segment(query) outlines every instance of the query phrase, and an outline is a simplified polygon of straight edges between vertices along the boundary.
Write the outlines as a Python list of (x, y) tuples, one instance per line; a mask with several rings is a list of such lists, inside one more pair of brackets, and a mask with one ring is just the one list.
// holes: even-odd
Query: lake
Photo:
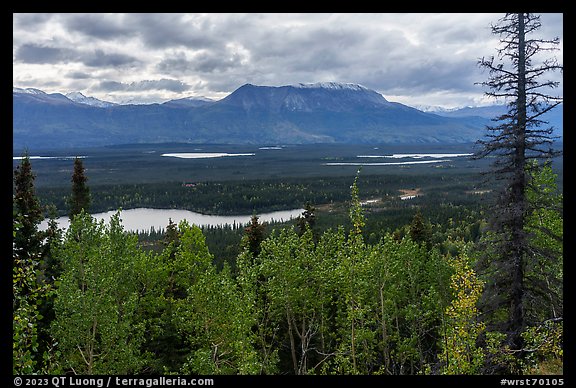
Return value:
[[(200, 226), (221, 226), (227, 224), (245, 225), (250, 222), (252, 215), (227, 216), (207, 215), (186, 210), (172, 209), (135, 208), (121, 211), (120, 216), (124, 229), (128, 231), (149, 231), (152, 227), (157, 231), (161, 229), (166, 229), (170, 219), (177, 224), (182, 220), (186, 219), (188, 223)], [(286, 222), (301, 215), (304, 209), (291, 209), (293, 210), (280, 211), (261, 214), (257, 214), (259, 218), (259, 222)], [(105, 223), (109, 223), (111, 216), (117, 212), (115, 210), (102, 213), (98, 213), (91, 215), (98, 220), (104, 220)], [(60, 217), (57, 220), (60, 227), (66, 229), (69, 225), (69, 221), (68, 217)], [(39, 226), (39, 230), (45, 230), (47, 227), (48, 220), (44, 220)]]
[[(445, 167), (468, 173), (471, 169), (480, 170), (488, 161), (471, 160), (470, 156), (474, 144), (440, 145), (392, 145), (370, 144), (351, 145), (329, 144), (301, 145), (219, 145), (171, 144), (143, 144), (75, 149), (72, 154), (71, 149), (49, 150), (28, 150), (33, 168), (36, 175), (35, 187), (70, 187), (70, 179), (73, 173), (73, 159), (77, 155), (82, 158), (90, 186), (159, 183), (157, 182), (176, 184), (185, 182), (236, 181), (289, 178), (330, 177), (350, 176), (353, 181), (359, 166), (366, 166), (369, 174), (379, 173), (404, 175), (406, 171), (428, 174)], [(13, 150), (13, 170), (21, 163), (21, 151)]]

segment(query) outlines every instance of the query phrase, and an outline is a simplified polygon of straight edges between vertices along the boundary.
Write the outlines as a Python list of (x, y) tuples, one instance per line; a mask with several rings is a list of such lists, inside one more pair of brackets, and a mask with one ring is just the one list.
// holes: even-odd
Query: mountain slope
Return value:
[(78, 103), (99, 107), (105, 107), (114, 106), (118, 104), (110, 102), (97, 99), (93, 97), (88, 97), (79, 92), (72, 92), (65, 95), (68, 99)]
[(482, 136), (487, 119), (478, 117), (445, 117), (388, 101), (377, 92), (355, 84), (319, 83), (274, 87), (245, 84), (220, 101), (176, 100), (162, 104), (97, 106), (75, 102), (58, 93), (53, 94), (24, 92), (16, 87), (13, 91), (13, 148), (96, 146), (129, 143), (160, 142), (224, 143), (233, 144), (348, 143), (450, 143), (473, 142)]
[(186, 97), (184, 98), (176, 99), (167, 101), (162, 104), (163, 105), (171, 106), (176, 107), (197, 107), (206, 105), (210, 104), (214, 102), (214, 100), (204, 97)]
[[(463, 117), (467, 118), (478, 117), (489, 119), (495, 118), (507, 113), (508, 109), (505, 105), (492, 105), (494, 106), (470, 107), (466, 107), (454, 110), (434, 112), (435, 114), (447, 117)], [(549, 124), (544, 125), (545, 128), (552, 126), (554, 128), (553, 135), (563, 137), (563, 104), (558, 105), (558, 106), (542, 115), (539, 119), (548, 123)], [(491, 126), (496, 123), (491, 122)]]
[[(209, 129), (213, 137), (219, 135), (220, 141), (226, 141), (227, 136), (241, 136), (245, 142), (256, 143), (260, 142), (275, 143), (329, 142), (348, 143), (385, 142), (398, 143), (446, 142), (451, 143), (466, 142), (476, 140), (483, 123), (470, 125), (466, 120), (447, 118), (428, 113), (397, 103), (390, 102), (376, 92), (357, 85), (347, 84), (324, 84), (296, 85), (276, 87), (244, 85), (225, 98), (190, 115), (188, 125), (193, 130)], [(214, 121), (219, 123), (218, 129), (213, 127)]]

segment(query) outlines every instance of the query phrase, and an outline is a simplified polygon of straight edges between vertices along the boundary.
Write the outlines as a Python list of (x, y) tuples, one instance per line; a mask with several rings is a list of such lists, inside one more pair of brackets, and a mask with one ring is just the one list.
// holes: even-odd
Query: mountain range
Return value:
[[(114, 145), (118, 144), (174, 142), (236, 144), (366, 143), (381, 144), (450, 144), (475, 142), (486, 134), (485, 126), (491, 123), (490, 119), (506, 111), (504, 106), (482, 107), (443, 111), (424, 111), (399, 103), (391, 102), (375, 91), (356, 84), (328, 83), (290, 85), (277, 87), (245, 84), (226, 97), (217, 101), (204, 98), (183, 98), (158, 104), (124, 105), (103, 101), (75, 92), (64, 95), (59, 93), (46, 93), (38, 89), (13, 88), (13, 149), (57, 148)], [(545, 118), (562, 134), (562, 104)]]

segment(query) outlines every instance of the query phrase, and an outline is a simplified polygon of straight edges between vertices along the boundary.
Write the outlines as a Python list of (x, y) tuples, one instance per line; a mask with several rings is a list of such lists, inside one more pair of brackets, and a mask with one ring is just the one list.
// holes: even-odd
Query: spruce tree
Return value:
[(88, 179), (85, 174), (85, 169), (81, 158), (76, 157), (74, 161), (74, 170), (72, 178), (72, 192), (69, 203), (70, 209), (69, 216), (72, 218), (83, 210), (87, 213), (89, 213), (90, 203), (91, 201), (89, 188), (86, 184)]
[(260, 246), (265, 237), (266, 223), (260, 223), (258, 215), (252, 214), (251, 220), (249, 224), (245, 229), (245, 234), (241, 243), (243, 247), (247, 247), (250, 252), (252, 253), (253, 257), (257, 257), (259, 254), (261, 249)]
[(296, 224), (298, 228), (298, 233), (300, 237), (305, 233), (308, 228), (311, 229), (315, 226), (316, 221), (316, 217), (315, 213), (316, 209), (308, 201), (300, 217), (299, 215), (296, 220)]
[(15, 254), (25, 262), (39, 256), (42, 243), (42, 236), (38, 229), (38, 227), (43, 218), (43, 212), (39, 201), (35, 193), (34, 184), (35, 177), (32, 168), (27, 150), (23, 156), (20, 164), (14, 172), (14, 182), (15, 186), (14, 201), (14, 219), (19, 225), (14, 237), (14, 247)]
[(541, 79), (550, 72), (562, 71), (562, 67), (555, 58), (541, 60), (543, 52), (555, 49), (559, 42), (558, 38), (550, 40), (532, 38), (532, 34), (541, 27), (540, 17), (529, 13), (509, 13), (502, 18), (492, 28), (492, 33), (501, 37), (497, 57), (482, 58), (478, 64), (489, 71), (490, 79), (480, 84), (491, 89), (485, 95), (498, 99), (505, 99), (509, 111), (496, 119), (497, 125), (489, 126), (487, 138), (478, 142), (482, 149), (475, 154), (476, 159), (493, 155), (492, 175), (503, 182), (503, 188), (491, 213), (491, 239), (488, 246), (492, 248), (481, 262), (483, 272), (488, 274), (483, 310), (491, 315), (491, 322), (497, 330), (508, 333), (507, 344), (517, 351), (523, 347), (521, 334), (525, 327), (525, 296), (528, 285), (525, 271), (527, 258), (530, 252), (530, 241), (526, 229), (526, 219), (530, 212), (526, 191), (535, 165), (529, 161), (539, 159), (551, 159), (560, 153), (553, 148), (552, 127), (547, 127), (541, 116), (563, 102), (561, 97), (549, 95), (550, 90), (560, 86), (558, 81)]
[(419, 208), (414, 216), (410, 225), (409, 226), (409, 234), (412, 240), (417, 243), (426, 245), (426, 247), (430, 248), (432, 243), (432, 233), (431, 226), (424, 218)]
[(43, 212), (34, 190), (34, 176), (28, 153), (25, 152), (19, 165), (14, 172), (13, 221), (13, 314), (13, 372), (19, 374), (29, 374), (38, 373), (43, 369), (41, 352), (44, 348), (41, 342), (39, 324), (42, 319), (43, 299), (49, 290), (48, 284), (41, 282), (39, 276), (41, 271), (40, 262), (42, 256), (43, 242), (43, 233), (37, 229), (43, 217)]

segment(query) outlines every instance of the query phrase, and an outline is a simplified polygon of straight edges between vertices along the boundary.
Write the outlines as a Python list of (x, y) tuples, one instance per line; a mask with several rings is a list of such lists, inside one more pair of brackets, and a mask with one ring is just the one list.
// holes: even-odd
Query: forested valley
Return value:
[[(86, 183), (81, 160), (77, 158), (72, 192), (64, 196), (67, 209), (84, 200), (67, 231), (59, 230), (54, 223), (44, 232), (34, 231), (26, 243), (35, 242), (35, 256), (26, 259), (15, 250), (15, 260), (26, 260), (27, 266), (14, 266), (15, 314), (15, 373), (95, 374), (490, 374), (502, 368), (517, 373), (562, 373), (562, 261), (553, 265), (536, 256), (527, 269), (531, 277), (549, 285), (544, 294), (529, 298), (531, 322), (523, 333), (527, 355), (517, 359), (494, 322), (483, 319), (482, 299), (494, 298), (482, 285), (490, 273), (481, 271), (478, 265), (484, 243), (490, 239), (486, 216), (491, 201), (489, 190), (470, 191), (479, 177), (462, 175), (416, 176), (401, 178), (362, 175), (334, 180), (332, 185), (315, 179), (300, 185), (285, 182), (284, 187), (299, 188), (305, 210), (299, 218), (284, 224), (263, 224), (255, 215), (248, 226), (202, 228), (185, 222), (168, 224), (164, 230), (138, 234), (124, 230), (118, 213), (109, 224), (97, 221), (83, 210), (97, 197)], [(548, 225), (556, 237), (562, 237), (562, 214), (551, 209), (536, 212), (529, 218), (535, 244), (562, 254), (562, 243), (540, 231), (539, 225)], [(547, 191), (546, 202), (558, 204), (562, 199), (557, 176), (549, 165), (534, 180)], [(273, 182), (250, 183), (257, 193), (282, 201), (283, 186)], [(426, 194), (404, 201), (391, 193), (414, 184), (427, 187)], [(333, 189), (321, 191), (330, 206), (311, 204), (319, 184)], [(27, 171), (29, 190), (34, 188), (30, 159), (23, 159), (18, 171)], [(49, 207), (49, 194), (41, 201), (33, 195), (27, 198), (37, 209)], [(22, 235), (28, 220), (15, 217), (14, 237)], [(390, 196), (386, 206), (362, 199)], [(232, 182), (213, 185), (226, 193)], [(38, 211), (36, 223), (45, 215)], [(37, 326), (26, 325), (35, 319)]]
[[(354, 176), (339, 176), (319, 178), (294, 178), (236, 181), (200, 182), (191, 187), (176, 182), (118, 185), (97, 185), (91, 187), (90, 211), (94, 213), (144, 207), (163, 209), (177, 208), (208, 214), (252, 214), (256, 208), (260, 213), (278, 210), (304, 208), (307, 203), (315, 207), (315, 233), (320, 234), (327, 230), (341, 225), (348, 229), (350, 225), (347, 206), (350, 200), (350, 185)], [(470, 226), (467, 239), (476, 240), (479, 234), (482, 207), (489, 202), (497, 182), (489, 178), (482, 178), (477, 174), (468, 172), (393, 174), (370, 174), (365, 170), (358, 176), (364, 209), (369, 214), (363, 232), (367, 240), (372, 243), (376, 242), (387, 232), (392, 232), (410, 223), (417, 210), (421, 211), (430, 223), (438, 228), (449, 223), (468, 222)], [(244, 229), (241, 225), (225, 225), (221, 227), (200, 226), (207, 240), (208, 245), (220, 267), (224, 260), (234, 267)], [(68, 213), (69, 187), (37, 187), (38, 199), (43, 207), (55, 206), (55, 215), (62, 216)], [(168, 224), (161, 229), (150, 229), (139, 233), (139, 241), (145, 248), (158, 250), (164, 248), (161, 244)], [(417, 193), (414, 198), (406, 200), (402, 193)], [(275, 227), (283, 226), (269, 223), (265, 226), (268, 233)]]

